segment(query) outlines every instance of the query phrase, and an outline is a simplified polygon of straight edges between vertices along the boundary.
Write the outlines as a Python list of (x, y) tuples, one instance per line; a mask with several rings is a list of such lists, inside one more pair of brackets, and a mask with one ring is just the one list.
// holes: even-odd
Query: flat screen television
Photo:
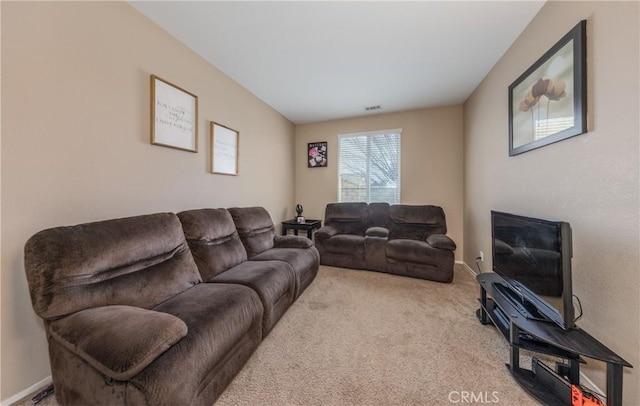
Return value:
[(519, 301), (517, 308), (528, 318), (552, 321), (565, 329), (574, 328), (574, 315), (571, 270), (572, 248), (572, 233), (569, 223), (561, 221), (552, 221), (500, 212), (491, 211), (492, 235), (492, 251), (493, 269), (505, 282), (504, 289), (499, 289), (509, 299)]

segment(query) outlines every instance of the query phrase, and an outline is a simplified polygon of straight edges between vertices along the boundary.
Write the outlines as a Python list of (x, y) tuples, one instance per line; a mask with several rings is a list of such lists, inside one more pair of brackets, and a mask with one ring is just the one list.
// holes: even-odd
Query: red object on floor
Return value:
[(579, 386), (573, 385), (572, 384), (571, 393), (572, 406), (604, 406), (604, 404), (597, 398), (591, 394), (582, 390)]

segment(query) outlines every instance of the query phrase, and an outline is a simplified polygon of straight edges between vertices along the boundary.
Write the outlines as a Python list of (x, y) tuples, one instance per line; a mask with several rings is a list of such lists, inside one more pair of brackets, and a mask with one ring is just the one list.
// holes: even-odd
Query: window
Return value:
[(386, 202), (392, 204), (400, 204), (400, 143), (401, 129), (374, 132), (340, 135), (338, 145), (339, 163), (338, 196), (339, 202)]

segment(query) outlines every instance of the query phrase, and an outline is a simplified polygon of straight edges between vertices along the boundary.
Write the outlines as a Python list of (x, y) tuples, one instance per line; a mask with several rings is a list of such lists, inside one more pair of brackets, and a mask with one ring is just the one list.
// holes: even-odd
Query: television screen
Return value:
[(521, 298), (531, 303), (544, 318), (555, 322), (564, 328), (573, 327), (573, 313), (571, 279), (571, 229), (568, 223), (559, 221), (552, 221), (492, 211), (492, 252), (493, 268)]

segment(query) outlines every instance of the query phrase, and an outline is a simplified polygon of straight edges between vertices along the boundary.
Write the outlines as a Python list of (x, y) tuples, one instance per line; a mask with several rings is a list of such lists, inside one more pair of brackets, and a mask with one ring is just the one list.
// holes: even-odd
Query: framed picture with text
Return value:
[(218, 123), (211, 122), (210, 128), (211, 132), (211, 173), (238, 176), (239, 143), (239, 132)]
[(193, 94), (154, 75), (151, 75), (151, 144), (158, 145), (197, 153), (198, 111), (198, 97)]

